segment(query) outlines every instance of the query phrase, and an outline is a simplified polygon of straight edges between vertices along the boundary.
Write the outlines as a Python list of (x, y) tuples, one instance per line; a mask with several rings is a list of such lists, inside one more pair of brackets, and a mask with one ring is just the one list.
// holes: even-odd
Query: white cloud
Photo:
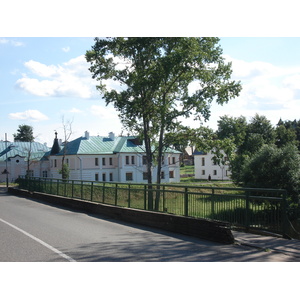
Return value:
[(70, 47), (68, 45), (67, 47), (63, 47), (62, 50), (62, 51), (67, 53), (68, 52), (70, 51)]
[(118, 119), (118, 117), (117, 113), (115, 109), (111, 107), (104, 107), (100, 105), (92, 105), (89, 110), (92, 115), (100, 117), (106, 119)]
[(84, 55), (82, 55), (67, 62), (62, 65), (46, 65), (36, 61), (31, 60), (25, 63), (25, 67), (31, 72), (28, 74), (23, 74), (23, 77), (16, 82), (17, 87), (33, 95), (46, 97), (50, 96), (55, 97), (75, 97), (88, 99), (99, 95), (96, 91), (96, 81), (92, 79), (91, 73), (88, 69), (89, 65), (86, 61)]
[(2, 38), (0, 38), (0, 44), (4, 44), (11, 45), (15, 47), (25, 46), (24, 45), (24, 43), (13, 40)]
[(20, 120), (27, 120), (35, 122), (41, 121), (48, 120), (48, 117), (42, 113), (37, 110), (27, 110), (23, 112), (12, 113), (8, 114), (11, 119)]
[(83, 113), (83, 111), (79, 109), (75, 108), (73, 108), (68, 112), (73, 113)]

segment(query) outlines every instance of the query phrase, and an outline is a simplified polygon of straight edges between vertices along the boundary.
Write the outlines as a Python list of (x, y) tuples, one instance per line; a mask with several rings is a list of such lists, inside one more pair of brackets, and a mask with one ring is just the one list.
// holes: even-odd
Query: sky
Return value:
[[(0, 140), (4, 140), (6, 132), (8, 140), (13, 141), (13, 134), (17, 132), (19, 125), (25, 124), (33, 127), (33, 131), (36, 141), (52, 145), (55, 130), (63, 139), (63, 123), (72, 122), (72, 139), (82, 136), (86, 130), (92, 135), (107, 136), (111, 131), (117, 134), (128, 134), (122, 128), (115, 110), (112, 105), (107, 106), (96, 88), (97, 81), (93, 80), (84, 56), (94, 43), (94, 37), (0, 37), (0, 80), (1, 84), (0, 119)], [(300, 119), (300, 37), (221, 37), (219, 44), (222, 48), (225, 59), (232, 62), (232, 79), (240, 81), (242, 85), (242, 91), (238, 97), (221, 106), (213, 103), (211, 107), (211, 116), (209, 121), (203, 124), (216, 130), (220, 116), (227, 115), (234, 117), (245, 116), (249, 121), (256, 113), (266, 116), (275, 127), (280, 118), (284, 120)], [(190, 119), (182, 122), (195, 128), (201, 124)]]

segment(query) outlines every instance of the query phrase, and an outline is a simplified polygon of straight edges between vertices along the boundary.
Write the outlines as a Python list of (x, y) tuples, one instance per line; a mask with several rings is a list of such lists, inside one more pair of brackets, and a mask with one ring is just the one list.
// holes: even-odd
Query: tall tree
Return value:
[(33, 127), (28, 125), (24, 125), (19, 125), (19, 127), (16, 134), (13, 134), (14, 138), (14, 141), (31, 142), (35, 141), (34, 140), (33, 131)]
[(240, 146), (244, 143), (247, 132), (247, 122), (245, 117), (243, 116), (238, 117), (238, 118), (225, 115), (226, 116), (221, 116), (219, 121), (218, 122), (218, 126), (217, 135), (220, 140), (227, 138), (233, 140), (238, 150)]
[[(225, 103), (239, 94), (241, 87), (239, 82), (232, 81), (230, 77), (232, 72), (230, 63), (226, 63), (222, 55), (222, 49), (218, 44), (219, 38), (147, 38), (110, 38), (104, 39), (96, 38), (91, 50), (86, 52), (86, 60), (91, 63), (90, 70), (94, 79), (99, 81), (97, 88), (101, 93), (107, 104), (112, 103), (117, 110), (124, 126), (138, 133), (144, 140), (147, 162), (148, 183), (152, 185), (152, 167), (156, 162), (157, 168), (157, 182), (160, 183), (161, 166), (162, 158), (165, 147), (164, 140), (166, 132), (174, 130), (180, 123), (177, 118), (182, 117), (188, 118), (192, 116), (196, 119), (204, 118), (206, 121), (210, 115), (210, 105), (213, 100), (220, 104)], [(118, 88), (110, 88), (106, 87), (107, 79), (119, 84)], [(192, 83), (197, 85), (197, 89), (192, 89)], [(150, 198), (150, 210), (152, 205)]]

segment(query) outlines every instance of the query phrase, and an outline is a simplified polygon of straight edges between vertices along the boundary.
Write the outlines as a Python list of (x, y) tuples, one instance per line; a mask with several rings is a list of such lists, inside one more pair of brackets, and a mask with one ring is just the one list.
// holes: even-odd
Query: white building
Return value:
[(195, 178), (197, 179), (201, 179), (208, 180), (209, 178), (212, 180), (230, 180), (230, 174), (228, 161), (227, 161), (225, 156), (225, 159), (226, 163), (224, 164), (219, 165), (215, 163), (213, 159), (214, 155), (211, 151), (207, 152), (208, 153), (201, 151), (195, 151), (194, 154), (194, 158)]
[(6, 176), (9, 182), (13, 182), (21, 175), (25, 175), (29, 173), (29, 175), (38, 177), (42, 177), (44, 171), (48, 169), (47, 165), (43, 164), (44, 160), (44, 156), (49, 152), (50, 148), (43, 144), (36, 142), (18, 142), (0, 141), (0, 182), (6, 182)]
[[(143, 145), (136, 137), (117, 137), (111, 132), (108, 137), (90, 136), (88, 132), (85, 132), (85, 136), (76, 139), (67, 143), (65, 148), (61, 147), (56, 136), (51, 152), (47, 158), (49, 167), (48, 172), (45, 177), (56, 178), (61, 178), (59, 171), (62, 167), (62, 158), (65, 156), (64, 162), (69, 165), (70, 173), (69, 179), (74, 180), (102, 181), (113, 182), (122, 182), (147, 183), (146, 157)], [(161, 183), (180, 182), (180, 164), (179, 160), (180, 152), (169, 148), (164, 154), (161, 175)], [(154, 183), (156, 180), (156, 168), (154, 167), (152, 171)], [(46, 165), (46, 160), (43, 164)]]

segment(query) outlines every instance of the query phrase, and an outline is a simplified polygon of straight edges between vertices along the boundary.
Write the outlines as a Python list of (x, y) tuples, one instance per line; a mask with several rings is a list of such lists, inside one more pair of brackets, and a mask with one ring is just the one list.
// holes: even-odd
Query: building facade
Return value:
[(9, 182), (14, 182), (20, 175), (23, 176), (27, 174), (31, 176), (42, 177), (44, 173), (43, 172), (48, 170), (47, 164), (43, 164), (45, 160), (44, 158), (47, 153), (49, 153), (50, 148), (43, 144), (36, 142), (18, 142), (0, 141), (0, 182), (5, 182), (7, 178)]
[(217, 165), (219, 164), (215, 163), (213, 159), (214, 155), (211, 151), (207, 152), (199, 151), (195, 151), (194, 154), (194, 159), (195, 177), (196, 179), (211, 180), (230, 180), (230, 177), (229, 164), (225, 156), (225, 164)]
[[(126, 136), (116, 137), (113, 133), (109, 133), (108, 137), (95, 136), (91, 136), (86, 131), (84, 136), (69, 142), (65, 147), (60, 146), (56, 135), (50, 154), (47, 158), (49, 168), (47, 173), (47, 177), (54, 178), (61, 178), (60, 172), (63, 160), (69, 166), (70, 174), (69, 179), (74, 180), (79, 180), (113, 182), (122, 182), (147, 183), (146, 162), (146, 154), (142, 143), (135, 137)], [(169, 148), (164, 154), (161, 175), (161, 183), (180, 182), (180, 152)], [(153, 181), (156, 181), (156, 167), (152, 169), (153, 177)]]

